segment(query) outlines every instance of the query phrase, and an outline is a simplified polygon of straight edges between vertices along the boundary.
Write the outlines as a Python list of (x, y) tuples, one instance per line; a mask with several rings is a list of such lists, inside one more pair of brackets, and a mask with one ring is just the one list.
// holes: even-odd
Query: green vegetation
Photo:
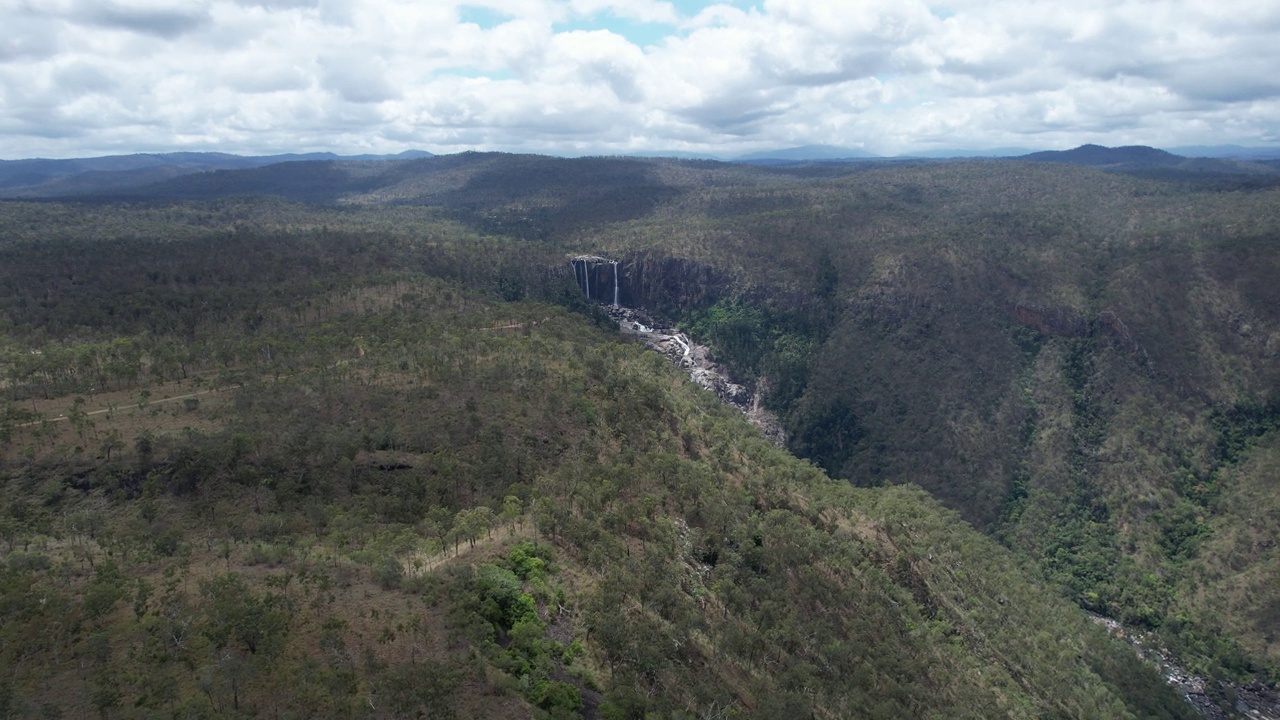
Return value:
[[(692, 385), (666, 360), (622, 339), (577, 297), (559, 245), (480, 239), (449, 224), (370, 229), (365, 209), (328, 228), (283, 230), (269, 219), (296, 206), (245, 203), (240, 232), (192, 229), (199, 205), (174, 206), (171, 231), (85, 239), (73, 237), (102, 207), (43, 205), (50, 241), (9, 237), (0, 266), (4, 435), (0, 519), (0, 711), (14, 717), (741, 717), (1190, 717), (1190, 709), (1144, 664), (1041, 582), (1025, 563), (914, 488), (857, 489), (767, 443), (738, 413)], [(822, 334), (775, 332), (778, 317), (765, 307), (758, 317), (773, 349), (760, 369), (787, 361), (801, 377)], [(743, 302), (706, 313), (707, 322), (727, 330), (757, 315)]]
[[(1278, 505), (1280, 201), (1272, 185), (1174, 173), (1133, 177), (1068, 166), (996, 162), (768, 169), (666, 160), (561, 159), (477, 154), (402, 163), (301, 165), (195, 176), (137, 193), (137, 202), (0, 204), (0, 444), (4, 455), (0, 534), (5, 590), (0, 696), (10, 714), (352, 714), (518, 714), (731, 712), (741, 716), (815, 713), (959, 716), (985, 706), (1016, 715), (1083, 714), (1088, 687), (1098, 714), (1150, 716), (1141, 673), (1046, 594), (1156, 633), (1194, 671), (1234, 680), (1280, 678)], [(649, 263), (651, 298), (758, 389), (789, 430), (791, 450), (865, 491), (844, 488), (751, 439), (751, 430), (681, 384), (677, 373), (611, 336), (604, 314), (581, 299), (563, 260), (572, 252), (678, 261)], [(1045, 646), (998, 634), (1008, 625), (1049, 638), (1090, 636), (1079, 662), (1051, 660)], [(955, 533), (969, 576), (929, 560)], [(928, 514), (934, 531), (903, 536), (890, 510)], [(508, 599), (531, 597), (535, 615), (508, 616)], [(1056, 618), (1003, 620), (1015, 604)], [(522, 572), (515, 551), (544, 561), (543, 574)], [(1016, 656), (1029, 670), (977, 674)], [(918, 484), (955, 516), (901, 486)]]
[(1270, 598), (1280, 584), (1270, 549), (1279, 539), (1255, 519), (1274, 503), (1264, 468), (1271, 468), (1280, 372), (1274, 358), (1280, 343), (1280, 214), (1280, 195), (1268, 185), (1224, 184), (1190, 174), (1142, 178), (1036, 163), (972, 162), (862, 169), (835, 178), (764, 172), (755, 182), (689, 190), (659, 213), (591, 231), (597, 245), (668, 253), (732, 271), (730, 290), (711, 305), (685, 309), (686, 324), (725, 361), (769, 390), (765, 400), (783, 416), (793, 451), (859, 486), (916, 483), (1036, 566), (1043, 577), (1084, 608), (1160, 632), (1163, 641), (1186, 652), (1186, 663), (1221, 677), (1280, 679), (1280, 646), (1272, 641)]

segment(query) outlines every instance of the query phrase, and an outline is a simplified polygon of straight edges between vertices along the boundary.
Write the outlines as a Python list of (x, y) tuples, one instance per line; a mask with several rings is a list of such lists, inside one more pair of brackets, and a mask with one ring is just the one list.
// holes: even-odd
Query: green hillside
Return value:
[(685, 319), (730, 362), (771, 389), (770, 402), (788, 419), (793, 450), (857, 485), (918, 483), (974, 524), (1040, 566), (1042, 574), (1085, 608), (1156, 630), (1200, 670), (1224, 677), (1277, 677), (1274, 553), (1276, 526), (1263, 520), (1275, 502), (1274, 439), (1280, 390), (1280, 218), (1277, 192), (1221, 192), (1216, 184), (1162, 183), (1078, 168), (1016, 163), (959, 163), (878, 170), (778, 189), (691, 192), (661, 215), (577, 236), (579, 240), (622, 255), (629, 247), (679, 255), (733, 271), (736, 281), (714, 307), (684, 308)]
[(1112, 639), (1041, 580), (1031, 566), (914, 487), (858, 489), (769, 444), (741, 415), (694, 386), (662, 358), (620, 338), (577, 292), (559, 246), (483, 237), (439, 213), (416, 209), (330, 210), (263, 201), (121, 206), (7, 205), (0, 261), (3, 481), (0, 499), (0, 714), (11, 717), (1016, 717), (1191, 717), (1191, 710), (1130, 648)]
[[(1085, 619), (1084, 609), (1154, 633), (1195, 674), (1242, 683), (1280, 679), (1276, 475), (1280, 413), (1280, 195), (1267, 187), (1179, 169), (1160, 179), (1021, 160), (750, 168), (702, 161), (548, 158), (470, 154), (391, 163), (302, 163), (181, 178), (131, 200), (0, 205), (0, 441), (4, 441), (4, 693), (10, 714), (373, 716), (732, 716), (743, 717), (1180, 716), (1190, 711), (1147, 666)], [(602, 311), (582, 297), (566, 258), (580, 253), (620, 260), (622, 292), (675, 319), (762, 394), (789, 430), (787, 455), (660, 359), (618, 338)], [(1209, 689), (1229, 709), (1230, 688)]]

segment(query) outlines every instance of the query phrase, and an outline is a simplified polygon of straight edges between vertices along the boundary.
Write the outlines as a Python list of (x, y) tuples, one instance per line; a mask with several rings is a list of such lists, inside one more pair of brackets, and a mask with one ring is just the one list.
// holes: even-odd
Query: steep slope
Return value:
[[(1025, 572), (1022, 563), (914, 488), (854, 489), (771, 446), (737, 413), (693, 386), (661, 358), (557, 305), (499, 300), (519, 276), (528, 294), (576, 303), (567, 272), (537, 284), (546, 258), (538, 248), (508, 249), (517, 258), (493, 263), (499, 244), (421, 244), (414, 236), (327, 230), (156, 241), (143, 237), (75, 244), (6, 244), (4, 464), (0, 634), (5, 708), (12, 714), (369, 717), (625, 717), (732, 714), (742, 717), (1186, 717), (1189, 711), (1154, 672)], [(23, 283), (37, 282), (52, 257), (66, 258), (67, 291), (45, 295), (39, 325), (25, 320)], [(156, 319), (139, 322), (136, 291), (149, 283)], [(93, 275), (76, 257), (108, 263), (108, 271)]]
[[(258, 258), (254, 222), (283, 233), (337, 232), (325, 242), (311, 242), (291, 273), (398, 258), (396, 267), (419, 268), (510, 299), (574, 292), (568, 256), (582, 253), (620, 259), (621, 296), (671, 314), (755, 386), (788, 423), (792, 450), (860, 487), (917, 483), (969, 522), (1033, 564), (1043, 580), (1080, 606), (1155, 632), (1191, 670), (1222, 679), (1275, 681), (1280, 663), (1273, 637), (1276, 527), (1266, 521), (1273, 493), (1280, 317), (1277, 191), (1185, 174), (1170, 182), (1063, 164), (985, 161), (866, 167), (832, 176), (704, 162), (609, 159), (574, 160), (475, 154), (380, 166), (357, 178), (356, 166), (333, 165), (334, 185), (318, 184), (318, 197), (339, 198), (338, 206), (306, 208), (277, 201), (153, 204), (138, 208), (13, 206), (9, 232), (29, 243), (62, 236), (129, 235), (135, 222), (162, 237), (202, 237), (214, 249), (237, 226), (236, 269), (212, 275), (235, 283), (279, 262)], [(54, 322), (45, 286), (80, 297), (90, 278), (121, 278), (86, 245), (45, 255), (40, 274), (10, 273), (8, 317)], [(127, 284), (158, 311), (122, 315), (157, 332), (192, 332), (197, 298), (215, 309), (234, 305), (236, 294), (195, 292), (203, 275), (164, 266), (160, 281)], [(379, 233), (388, 242), (356, 250), (341, 228)], [(89, 338), (99, 319), (58, 319), (58, 326)], [(405, 261), (395, 238), (409, 238), (419, 256)], [(466, 235), (467, 252), (440, 241)], [(257, 310), (239, 317), (246, 328), (257, 322)], [(80, 270), (58, 272), (72, 258)], [(87, 297), (76, 313), (96, 307)]]
[(1261, 608), (1211, 604), (1202, 565), (1213, 568), (1212, 587), (1276, 587), (1270, 561), (1255, 551), (1239, 555), (1208, 539), (1226, 528), (1255, 528), (1249, 543), (1277, 542), (1244, 508), (1266, 483), (1272, 415), (1280, 384), (1275, 358), (1280, 336), (1278, 201), (1275, 191), (1223, 192), (1217, 184), (1169, 184), (1049, 164), (986, 162), (881, 169), (785, 189), (738, 189), (687, 196), (661, 215), (581, 238), (585, 250), (628, 257), (628, 251), (681, 256), (732, 275), (711, 307), (685, 308), (687, 322), (745, 374), (760, 377), (772, 404), (789, 419), (794, 450), (858, 485), (915, 482), (1027, 557), (1081, 605), (1161, 632), (1198, 669), (1226, 677), (1275, 677), (1280, 665)]

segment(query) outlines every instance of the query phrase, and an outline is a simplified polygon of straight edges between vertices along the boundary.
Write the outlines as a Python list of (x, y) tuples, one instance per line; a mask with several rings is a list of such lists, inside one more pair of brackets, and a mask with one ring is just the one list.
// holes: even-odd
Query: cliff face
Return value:
[(727, 293), (732, 281), (728, 274), (712, 266), (681, 258), (634, 252), (616, 259), (584, 255), (571, 258), (570, 263), (577, 284), (589, 298), (597, 302), (628, 307), (642, 307), (661, 312), (713, 304)]
[(579, 287), (588, 298), (594, 301), (609, 304), (621, 304), (619, 293), (621, 278), (619, 272), (619, 265), (617, 261), (595, 256), (579, 256), (571, 259), (570, 264), (573, 270), (575, 281)]
[[(676, 318), (740, 378), (757, 378), (768, 405), (783, 417), (793, 451), (856, 485), (914, 483), (1029, 560), (1080, 605), (1130, 624), (1160, 629), (1170, 648), (1224, 676), (1280, 678), (1280, 603), (1273, 601), (1280, 568), (1275, 480), (1280, 462), (1280, 229), (1275, 192), (1222, 192), (1214, 186), (1167, 186), (1060, 165), (1008, 162), (886, 168), (834, 180), (753, 190), (724, 186), (687, 199), (660, 219), (592, 232), (602, 246), (617, 247), (619, 302)], [(612, 281), (613, 266), (597, 264), (596, 288)]]

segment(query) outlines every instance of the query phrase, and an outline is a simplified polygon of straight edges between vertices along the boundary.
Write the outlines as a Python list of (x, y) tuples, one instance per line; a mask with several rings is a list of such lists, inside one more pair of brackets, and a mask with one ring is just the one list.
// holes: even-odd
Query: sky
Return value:
[(572, 155), (686, 152), (727, 156), (811, 144), (835, 145), (889, 155), (945, 149), (1063, 149), (1082, 144), (1175, 146), (1213, 144), (1280, 146), (1280, 2), (1273, 0), (599, 0), (0, 0), (0, 158), (67, 157), (166, 151), (395, 153), (412, 148), (444, 153), (475, 149)]

